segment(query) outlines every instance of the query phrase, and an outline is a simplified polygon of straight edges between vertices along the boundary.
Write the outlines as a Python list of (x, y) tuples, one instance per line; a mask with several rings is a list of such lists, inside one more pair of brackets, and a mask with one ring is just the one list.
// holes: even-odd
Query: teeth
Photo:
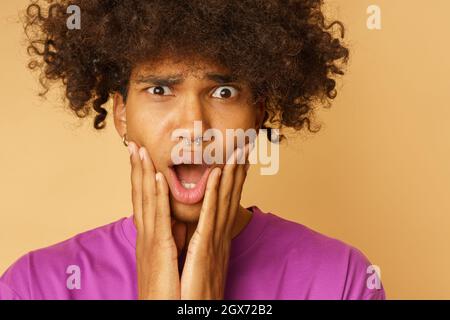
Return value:
[(182, 184), (184, 188), (189, 189), (193, 189), (196, 185), (196, 183), (190, 183), (183, 181), (181, 181), (181, 185)]

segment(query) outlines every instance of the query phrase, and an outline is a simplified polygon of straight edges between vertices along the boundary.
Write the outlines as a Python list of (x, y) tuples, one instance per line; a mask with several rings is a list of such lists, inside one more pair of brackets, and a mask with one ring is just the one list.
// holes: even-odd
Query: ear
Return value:
[(126, 107), (124, 102), (123, 97), (120, 93), (116, 92), (114, 93), (113, 102), (113, 106), (114, 122), (116, 129), (120, 136), (121, 138), (127, 132), (126, 113)]
[(258, 133), (259, 133), (259, 129), (262, 127), (264, 120), (266, 108), (266, 105), (265, 98), (260, 98), (256, 104), (256, 113), (255, 126)]

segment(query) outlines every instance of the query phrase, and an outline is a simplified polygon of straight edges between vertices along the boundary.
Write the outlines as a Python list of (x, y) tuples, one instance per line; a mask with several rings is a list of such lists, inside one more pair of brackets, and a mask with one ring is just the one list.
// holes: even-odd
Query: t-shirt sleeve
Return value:
[(22, 297), (7, 285), (1, 282), (0, 283), (0, 300), (22, 300)]
[(30, 299), (29, 280), (29, 254), (26, 254), (13, 263), (4, 273), (0, 278), (0, 300), (26, 300)]
[(385, 290), (381, 281), (381, 270), (377, 265), (373, 265), (363, 253), (358, 248), (351, 247), (349, 252), (347, 272), (343, 295), (343, 300), (385, 300), (386, 298)]

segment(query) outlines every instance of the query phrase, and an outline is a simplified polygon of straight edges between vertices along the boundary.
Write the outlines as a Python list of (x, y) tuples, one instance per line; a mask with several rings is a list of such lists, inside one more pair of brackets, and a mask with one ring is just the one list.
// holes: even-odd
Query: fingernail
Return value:
[(127, 147), (130, 155), (133, 155), (134, 151), (134, 149), (131, 142), (130, 142)]
[(145, 151), (144, 147), (141, 147), (139, 150), (139, 155), (141, 160), (144, 160), (145, 156)]
[(159, 172), (157, 172), (155, 176), (156, 181), (159, 181), (157, 182), (161, 181), (161, 173)]

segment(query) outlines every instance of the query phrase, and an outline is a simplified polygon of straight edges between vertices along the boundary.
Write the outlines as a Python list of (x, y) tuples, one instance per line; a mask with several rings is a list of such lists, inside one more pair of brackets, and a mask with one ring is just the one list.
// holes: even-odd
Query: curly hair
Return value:
[[(28, 65), (30, 69), (40, 71), (39, 80), (43, 88), (41, 96), (46, 94), (52, 82), (62, 81), (70, 107), (78, 117), (84, 118), (94, 109), (96, 113), (94, 124), (95, 129), (104, 129), (107, 111), (103, 106), (114, 92), (121, 92), (125, 98), (132, 69), (137, 64), (169, 55), (175, 57), (192, 57), (197, 56), (214, 61), (227, 68), (235, 75), (249, 84), (255, 102), (262, 98), (266, 107), (263, 128), (292, 128), (298, 131), (306, 125), (310, 132), (318, 132), (311, 125), (314, 107), (322, 105), (328, 107), (337, 94), (335, 76), (344, 74), (343, 68), (348, 61), (349, 51), (338, 38), (344, 38), (344, 26), (339, 20), (326, 23), (323, 11), (323, 0), (69, 0), (32, 0), (24, 13), (24, 26), (30, 58)], [(67, 27), (67, 9), (68, 5), (77, 5), (81, 10), (81, 28), (72, 30)], [(332, 28), (336, 24), (340, 29), (340, 37), (333, 35)], [(271, 130), (267, 134), (271, 141)]]

